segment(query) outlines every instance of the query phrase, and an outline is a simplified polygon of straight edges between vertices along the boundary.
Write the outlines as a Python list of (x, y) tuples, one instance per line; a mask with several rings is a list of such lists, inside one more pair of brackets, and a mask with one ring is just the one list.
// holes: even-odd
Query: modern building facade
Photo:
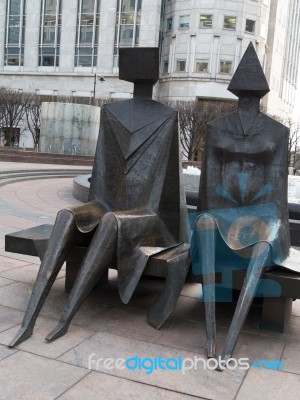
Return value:
[(283, 116), (292, 112), (298, 74), (300, 21), (299, 14), (300, 0), (1, 0), (0, 5), (0, 85), (22, 91), (36, 92), (42, 95), (57, 95), (116, 98), (126, 98), (132, 95), (132, 84), (118, 81), (118, 48), (124, 46), (159, 46), (161, 50), (160, 80), (155, 87), (155, 96), (159, 99), (193, 100), (202, 98), (231, 99), (235, 97), (226, 90), (229, 82), (242, 56), (250, 41), (254, 43), (272, 91), (264, 100), (264, 106), (269, 112)]

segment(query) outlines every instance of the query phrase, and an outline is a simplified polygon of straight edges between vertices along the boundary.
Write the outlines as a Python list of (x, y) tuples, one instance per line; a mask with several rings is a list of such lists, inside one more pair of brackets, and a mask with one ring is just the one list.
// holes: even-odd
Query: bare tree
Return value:
[(26, 105), (26, 100), (27, 96), (23, 93), (19, 93), (11, 89), (1, 88), (0, 91), (0, 108), (1, 122), (2, 130), (5, 130), (5, 139), (8, 141), (9, 145), (12, 145), (14, 140), (17, 139), (16, 135), (17, 135), (16, 131), (19, 130), (20, 123), (24, 116)]
[(31, 132), (35, 148), (39, 143), (40, 137), (40, 121), (41, 107), (41, 103), (42, 103), (40, 95), (36, 94), (28, 94), (27, 97), (26, 105), (25, 109), (26, 123), (28, 130)]
[(176, 109), (179, 113), (179, 122), (180, 136), (183, 156), (190, 160), (194, 160), (197, 152), (200, 160), (201, 160), (206, 138), (207, 127), (207, 123), (215, 119), (223, 116), (234, 110), (237, 106), (237, 101), (231, 101), (223, 100), (203, 99), (205, 100), (185, 101), (171, 101), (164, 103)]
[(297, 123), (293, 122), (291, 118), (287, 118), (287, 126), (289, 126), (290, 132), (289, 140), (288, 153), (288, 165), (295, 168), (300, 162), (300, 122), (298, 121)]

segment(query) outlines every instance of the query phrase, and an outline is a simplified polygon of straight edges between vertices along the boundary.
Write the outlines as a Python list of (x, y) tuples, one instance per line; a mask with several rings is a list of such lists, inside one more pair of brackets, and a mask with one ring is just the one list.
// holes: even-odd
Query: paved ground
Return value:
[[(53, 220), (58, 210), (66, 206), (79, 204), (71, 195), (72, 180), (64, 178), (30, 181), (11, 184), (0, 188), (0, 389), (0, 399), (11, 400), (59, 399), (63, 400), (122, 399), (146, 399), (185, 400), (194, 398), (220, 400), (272, 400), (299, 400), (300, 384), (300, 302), (294, 302), (293, 311), (286, 334), (278, 334), (259, 329), (260, 310), (258, 306), (252, 309), (246, 322), (234, 355), (236, 358), (249, 357), (251, 364), (260, 360), (282, 360), (283, 371), (264, 370), (252, 367), (248, 370), (226, 370), (222, 373), (206, 370), (200, 363), (197, 370), (181, 371), (159, 370), (147, 375), (145, 370), (105, 369), (102, 361), (88, 365), (89, 356), (94, 353), (94, 360), (110, 358), (148, 357), (152, 359), (160, 356), (164, 359), (181, 357), (186, 358), (205, 357), (205, 332), (203, 304), (198, 300), (202, 288), (197, 284), (186, 284), (173, 315), (159, 332), (146, 324), (146, 311), (162, 286), (162, 281), (146, 279), (142, 281), (129, 305), (125, 306), (120, 301), (117, 293), (115, 272), (111, 271), (109, 284), (94, 291), (88, 298), (74, 319), (67, 335), (51, 344), (45, 342), (44, 337), (55, 326), (67, 298), (64, 292), (64, 270), (60, 273), (38, 319), (33, 336), (14, 350), (8, 349), (7, 345), (19, 328), (35, 279), (39, 264), (38, 258), (4, 252), (4, 234)], [(229, 304), (218, 307), (217, 313), (218, 353), (222, 349), (234, 307)], [(0, 170), (50, 167), (26, 164), (0, 163)]]

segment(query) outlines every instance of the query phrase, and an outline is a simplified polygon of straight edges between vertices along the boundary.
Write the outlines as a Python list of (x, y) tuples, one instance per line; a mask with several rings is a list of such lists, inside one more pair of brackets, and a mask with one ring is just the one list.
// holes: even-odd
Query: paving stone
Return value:
[(22, 267), (23, 266), (28, 265), (28, 262), (21, 261), (16, 259), (10, 258), (3, 256), (0, 255), (0, 273), (4, 271), (6, 271)]
[[(8, 252), (7, 253), (4, 249), (0, 250), (0, 257), (1, 257), (7, 258), (12, 260), (21, 261), (25, 263), (23, 264), (36, 264), (40, 265), (40, 261), (39, 257), (31, 256), (20, 254)], [(20, 230), (24, 228), (20, 228), (19, 230)], [(33, 225), (36, 226), (36, 225), (37, 224)]]
[[(96, 333), (91, 330), (83, 328), (79, 326), (71, 325), (66, 335), (51, 343), (45, 342), (45, 336), (53, 330), (57, 323), (57, 321), (48, 318), (40, 317), (38, 319), (34, 329), (33, 335), (27, 340), (19, 345), (17, 348), (34, 354), (54, 359), (60, 356), (82, 342), (89, 337)], [(19, 329), (20, 325), (1, 333), (0, 334), (0, 343), (8, 345)]]
[[(126, 369), (122, 370), (116, 369), (111, 370), (105, 369), (100, 360), (97, 367), (96, 362), (90, 365), (99, 372), (104, 372), (116, 376), (174, 391), (215, 400), (223, 399), (225, 400), (229, 399), (233, 400), (245, 374), (241, 369), (233, 371), (226, 370), (222, 373), (208, 370), (204, 370), (203, 365), (199, 366), (198, 370), (194, 369), (185, 372), (185, 376), (181, 371), (159, 370), (147, 375), (145, 370), (130, 370)], [(95, 360), (102, 358), (125, 359), (137, 356), (142, 358), (149, 357), (153, 359), (160, 356), (164, 359), (183, 357), (183, 359), (197, 356), (196, 353), (189, 352), (146, 342), (123, 337), (102, 332), (95, 335), (58, 359), (60, 360), (75, 365), (87, 368), (89, 367), (89, 356), (94, 353)]]
[(285, 371), (300, 374), (300, 362), (299, 358), (300, 350), (300, 341), (299, 339), (297, 340), (291, 340), (287, 341), (282, 358), (283, 366)]
[(10, 356), (16, 352), (18, 351), (15, 349), (10, 349), (6, 346), (4, 346), (0, 345), (0, 361)]
[[(123, 379), (95, 372), (92, 372), (72, 388), (57, 399), (62, 400), (97, 400), (101, 399), (118, 400), (141, 400), (141, 396), (143, 400), (154, 400), (158, 399), (171, 400), (191, 400), (196, 398), (180, 393), (177, 393), (147, 385), (138, 383)], [(197, 397), (198, 400), (205, 400), (198, 397)]]
[(86, 306), (84, 310), (80, 310), (73, 320), (74, 323), (82, 326), (86, 326), (96, 331), (106, 332), (130, 338), (152, 342), (161, 336), (166, 326), (170, 323), (167, 321), (159, 331), (147, 324), (147, 313), (145, 310), (141, 310), (125, 306), (122, 308), (116, 306), (104, 307), (99, 307), (95, 302), (93, 307), (92, 298), (89, 304), (90, 309), (88, 311)]
[(18, 352), (0, 362), (0, 398), (7, 400), (53, 400), (87, 375), (88, 371), (80, 368), (40, 357), (32, 354), (22, 352)]
[[(161, 344), (167, 346), (173, 347), (195, 352), (202, 357), (206, 357), (206, 331), (204, 323), (196, 323), (185, 321), (178, 321), (173, 323), (168, 327), (167, 327), (162, 335), (155, 343)], [(246, 333), (242, 332), (239, 337), (233, 356), (238, 359), (241, 358), (249, 358), (250, 362), (256, 362), (262, 359), (270, 360), (275, 359), (280, 359), (284, 348), (285, 343), (285, 339), (270, 338), (256, 334)], [(223, 349), (228, 330), (221, 327), (217, 327), (217, 340), (216, 342), (217, 354), (221, 354)]]
[(252, 368), (248, 373), (246, 378), (242, 385), (238, 394), (236, 400), (284, 400), (284, 399), (295, 400), (299, 400), (300, 382), (300, 375), (290, 374), (285, 372), (269, 370), (258, 370)]
[[(26, 283), (30, 283), (32, 284), (36, 281), (36, 277), (39, 269), (39, 266), (36, 264), (32, 264), (16, 269), (18, 270), (11, 270), (5, 271), (1, 273), (1, 277), (7, 278), (13, 280)], [(63, 278), (65, 275), (65, 271), (60, 271), (58, 275), (58, 278)]]
[(18, 217), (8, 214), (0, 213), (0, 219), (2, 223), (3, 224), (8, 226), (9, 227), (14, 227), (19, 230), (22, 229), (30, 228), (36, 225), (36, 222), (29, 219)]
[(12, 280), (0, 277), (0, 287), (6, 286), (13, 283), (15, 282)]
[(6, 307), (0, 306), (0, 332), (2, 332), (6, 330), (16, 326), (19, 325), (23, 318), (23, 312), (16, 310), (11, 309)]
[[(0, 304), (7, 307), (22, 311), (26, 310), (32, 291), (34, 285), (26, 283), (17, 282), (10, 285), (0, 288)], [(59, 317), (66, 302), (68, 296), (61, 290), (54, 290), (56, 283), (55, 281), (53, 287), (50, 292), (41, 311), (41, 314), (44, 314), (53, 318), (57, 318)], [(58, 282), (60, 288), (62, 283)]]

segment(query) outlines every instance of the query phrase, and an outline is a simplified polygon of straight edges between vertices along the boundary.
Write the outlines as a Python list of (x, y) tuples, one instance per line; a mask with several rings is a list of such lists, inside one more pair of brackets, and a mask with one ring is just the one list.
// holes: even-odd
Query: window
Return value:
[(41, 15), (40, 35), (39, 50), (39, 66), (58, 66), (59, 64), (60, 43), (61, 23), (61, 6), (62, 0), (42, 0)]
[(176, 67), (176, 72), (186, 72), (186, 60), (177, 60)]
[(75, 58), (75, 62), (74, 63), (75, 67), (92, 67), (97, 65), (98, 45), (98, 39), (100, 15), (100, 0), (78, 0), (77, 28), (76, 33)]
[(201, 28), (212, 28), (213, 15), (200, 15), (199, 26)]
[(6, 29), (5, 52), (5, 66), (23, 66), (24, 49), (25, 29), (26, 20), (25, 13), (25, 0), (7, 0), (7, 4), (6, 11), (7, 9), (6, 20)]
[(117, 13), (115, 33), (114, 50), (114, 57), (113, 66), (118, 68), (118, 61), (119, 47), (134, 47), (139, 45), (139, 38), (140, 26), (141, 14), (142, 0), (118, 0), (117, 5)]
[(163, 74), (168, 74), (169, 72), (169, 61), (164, 61), (163, 68)]
[(224, 23), (223, 28), (233, 30), (237, 29), (236, 28), (236, 17), (234, 16), (225, 16), (224, 19)]
[(167, 19), (167, 29), (168, 31), (172, 30), (173, 22), (173, 18), (171, 17)]
[(220, 71), (218, 72), (226, 74), (231, 74), (232, 70), (232, 61), (226, 61), (222, 60), (224, 61), (220, 61)]
[(245, 31), (250, 33), (254, 33), (255, 31), (255, 21), (247, 19), (246, 20)]
[(179, 28), (184, 29), (189, 28), (190, 20), (190, 16), (188, 15), (184, 16), (180, 16), (179, 24)]
[(196, 61), (196, 72), (200, 72), (205, 73), (209, 72), (209, 64), (208, 60), (206, 60), (200, 59)]

